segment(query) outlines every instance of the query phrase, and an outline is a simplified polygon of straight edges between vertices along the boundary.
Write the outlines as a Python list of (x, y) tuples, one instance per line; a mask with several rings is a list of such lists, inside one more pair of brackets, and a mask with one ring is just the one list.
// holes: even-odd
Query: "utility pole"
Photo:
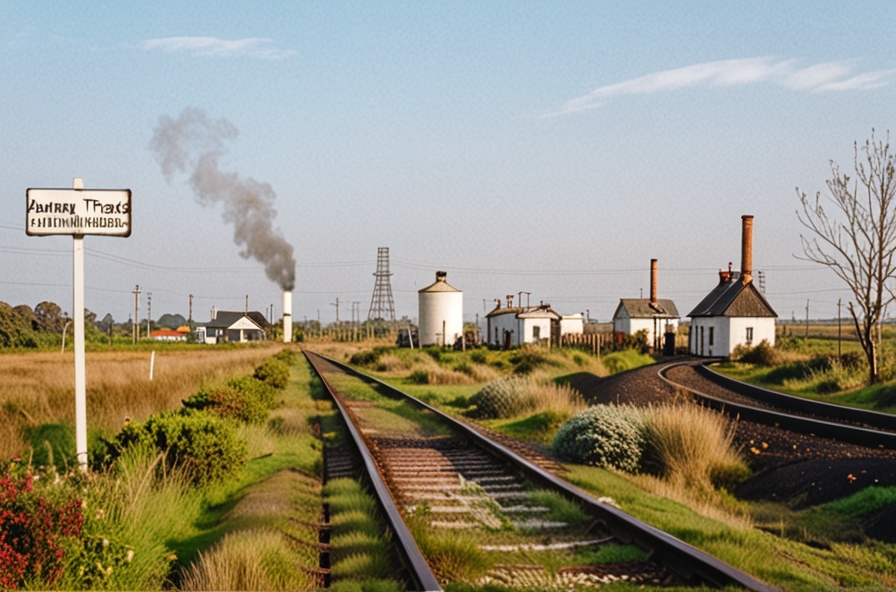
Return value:
[(194, 296), (195, 295), (191, 294), (189, 296), (189, 316), (188, 321), (192, 321), (193, 300)]
[(139, 337), (139, 296), (140, 294), (139, 285), (136, 285), (135, 290), (132, 292), (135, 296), (135, 309), (133, 327), (133, 343), (136, 344)]
[(149, 337), (151, 330), (151, 294), (149, 291), (147, 294), (147, 307), (148, 311), (147, 326), (146, 336)]
[(809, 329), (809, 301), (807, 298), (806, 311), (806, 318), (805, 337), (806, 341), (808, 341)]
[(339, 325), (339, 300), (338, 296), (335, 300), (335, 303), (331, 303), (331, 305), (335, 306), (336, 310), (336, 326), (338, 331)]

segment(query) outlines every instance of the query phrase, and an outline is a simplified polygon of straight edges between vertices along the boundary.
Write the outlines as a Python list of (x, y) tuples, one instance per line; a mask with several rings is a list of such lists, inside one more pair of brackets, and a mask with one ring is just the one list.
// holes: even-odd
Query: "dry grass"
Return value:
[[(182, 350), (156, 353), (153, 371), (153, 381), (149, 380), (151, 356), (150, 352), (102, 352), (86, 354), (86, 376), (88, 429), (106, 433), (117, 431), (127, 416), (136, 421), (142, 421), (154, 413), (176, 408), (207, 381), (219, 380), (251, 373), (256, 366), (279, 349), (279, 344), (268, 347)], [(0, 459), (23, 453), (27, 447), (22, 434), (24, 428), (50, 423), (74, 425), (74, 368), (73, 353), (42, 353), (0, 354)]]
[(654, 494), (685, 504), (700, 514), (723, 522), (737, 528), (750, 527), (752, 523), (747, 515), (729, 503), (730, 499), (720, 490), (718, 481), (732, 480), (745, 475), (747, 469), (742, 457), (733, 446), (734, 425), (722, 415), (692, 403), (664, 405), (647, 409), (648, 419), (647, 424), (649, 447), (662, 469), (662, 476), (638, 475), (632, 479), (639, 485)]

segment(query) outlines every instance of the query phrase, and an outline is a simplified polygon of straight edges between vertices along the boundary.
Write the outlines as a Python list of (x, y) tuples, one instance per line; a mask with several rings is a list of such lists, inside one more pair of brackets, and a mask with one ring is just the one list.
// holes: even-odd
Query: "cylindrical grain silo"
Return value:
[(418, 335), (421, 346), (452, 346), (463, 334), (463, 292), (449, 285), (446, 281), (447, 272), (437, 271), (435, 283), (418, 291), (419, 319)]

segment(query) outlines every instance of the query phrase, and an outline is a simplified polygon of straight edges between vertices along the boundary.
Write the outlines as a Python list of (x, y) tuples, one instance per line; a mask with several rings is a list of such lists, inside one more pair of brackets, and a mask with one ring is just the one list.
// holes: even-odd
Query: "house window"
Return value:
[(753, 338), (753, 327), (747, 327), (746, 330), (746, 345), (751, 345)]
[(714, 345), (714, 327), (709, 327), (709, 338), (708, 338), (710, 346)]
[(535, 325), (533, 328), (533, 340), (538, 341), (540, 338), (540, 326)]

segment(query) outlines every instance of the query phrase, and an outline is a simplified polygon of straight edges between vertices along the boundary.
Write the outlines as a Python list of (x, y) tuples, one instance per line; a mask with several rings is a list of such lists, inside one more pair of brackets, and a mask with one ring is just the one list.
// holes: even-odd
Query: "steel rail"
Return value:
[(453, 428), (467, 436), (473, 443), (517, 468), (530, 479), (558, 491), (568, 499), (580, 504), (594, 519), (603, 523), (614, 536), (624, 542), (634, 544), (648, 552), (651, 559), (662, 564), (687, 581), (721, 587), (734, 585), (757, 592), (770, 592), (778, 589), (665, 532), (645, 523), (615, 507), (600, 501), (499, 443), (488, 438), (467, 424), (373, 376), (319, 354), (314, 354), (365, 381), (372, 382), (393, 393), (440, 417)]
[[(738, 394), (769, 405), (778, 406), (777, 410), (734, 402), (702, 392), (694, 388), (674, 381), (665, 375), (670, 368), (694, 363), (685, 361), (662, 366), (657, 372), (660, 378), (668, 384), (691, 392), (696, 398), (709, 407), (742, 420), (783, 428), (791, 431), (829, 438), (839, 441), (863, 446), (896, 449), (896, 433), (863, 427), (847, 423), (791, 414), (785, 411), (794, 400), (805, 401), (799, 398), (774, 392), (713, 373), (719, 379), (716, 383)], [(886, 425), (879, 416), (886, 415), (873, 412), (860, 413), (846, 412), (849, 408), (813, 401), (817, 405), (806, 405), (794, 410), (814, 414), (830, 416), (835, 412), (843, 412), (844, 418), (870, 425)], [(870, 421), (862, 421), (858, 417), (863, 417)], [(700, 373), (712, 380), (712, 376)], [(702, 363), (697, 368), (703, 368)]]
[(393, 534), (397, 541), (402, 562), (419, 590), (429, 592), (441, 591), (442, 588), (403, 519), (399, 510), (395, 504), (391, 494), (383, 479), (362, 435), (353, 422), (350, 414), (342, 402), (336, 391), (325, 377), (311, 356), (316, 356), (335, 365), (339, 363), (306, 350), (305, 355), (337, 406), (343, 418), (362, 460), (365, 472)]

